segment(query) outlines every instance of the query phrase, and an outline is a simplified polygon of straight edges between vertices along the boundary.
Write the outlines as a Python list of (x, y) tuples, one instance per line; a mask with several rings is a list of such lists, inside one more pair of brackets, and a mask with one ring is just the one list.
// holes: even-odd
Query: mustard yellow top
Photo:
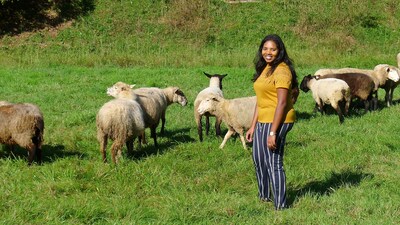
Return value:
[(289, 90), (287, 97), (287, 104), (285, 110), (285, 114), (282, 122), (287, 123), (292, 123), (295, 121), (296, 117), (295, 111), (293, 107), (292, 99), (291, 87), (292, 75), (290, 69), (286, 63), (280, 63), (277, 67), (273, 73), (267, 76), (267, 73), (271, 68), (268, 64), (261, 74), (253, 84), (254, 88), (257, 98), (258, 118), (258, 122), (265, 123), (272, 123), (277, 105), (277, 88), (284, 88)]

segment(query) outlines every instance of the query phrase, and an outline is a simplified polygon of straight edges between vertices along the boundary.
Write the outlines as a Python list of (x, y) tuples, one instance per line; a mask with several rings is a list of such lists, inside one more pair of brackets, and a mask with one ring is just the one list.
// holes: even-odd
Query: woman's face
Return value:
[(268, 40), (270, 41), (266, 41), (263, 46), (262, 51), (261, 53), (265, 61), (269, 64), (275, 60), (277, 58), (279, 51), (277, 47), (277, 46), (274, 41)]

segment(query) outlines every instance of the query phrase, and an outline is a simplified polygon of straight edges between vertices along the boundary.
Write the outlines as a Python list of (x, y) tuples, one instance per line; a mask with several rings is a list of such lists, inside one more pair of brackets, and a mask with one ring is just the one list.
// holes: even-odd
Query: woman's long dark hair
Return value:
[(255, 68), (256, 72), (253, 77), (252, 81), (255, 82), (267, 65), (266, 61), (262, 55), (262, 50), (265, 42), (269, 41), (273, 41), (276, 45), (278, 49), (279, 54), (278, 52), (277, 58), (271, 63), (271, 68), (268, 72), (268, 74), (272, 74), (280, 63), (282, 62), (286, 63), (289, 67), (292, 74), (292, 88), (297, 87), (298, 87), (297, 75), (292, 61), (289, 57), (286, 50), (285, 46), (282, 40), (278, 35), (274, 34), (269, 34), (271, 35), (268, 35), (262, 40), (254, 60)]

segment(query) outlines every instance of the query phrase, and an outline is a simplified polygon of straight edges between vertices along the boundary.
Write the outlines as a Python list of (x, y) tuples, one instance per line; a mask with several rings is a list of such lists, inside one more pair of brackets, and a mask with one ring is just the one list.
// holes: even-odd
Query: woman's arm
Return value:
[(271, 136), (268, 137), (268, 141), (267, 144), (269, 149), (271, 150), (275, 150), (276, 148), (276, 134), (277, 130), (282, 122), (284, 116), (285, 110), (287, 103), (287, 98), (289, 90), (284, 88), (277, 88), (277, 101), (278, 99), (277, 106), (275, 112), (274, 117), (270, 131), (275, 133), (275, 135)]

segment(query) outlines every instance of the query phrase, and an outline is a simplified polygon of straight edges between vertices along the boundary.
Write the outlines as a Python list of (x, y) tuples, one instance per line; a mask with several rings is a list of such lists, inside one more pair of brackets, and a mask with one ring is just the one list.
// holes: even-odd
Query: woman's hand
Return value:
[(248, 142), (252, 142), (252, 139), (254, 131), (254, 127), (251, 127), (246, 133), (246, 141)]
[(268, 136), (267, 145), (268, 149), (272, 151), (274, 151), (276, 148), (276, 135), (272, 135), (274, 136)]

